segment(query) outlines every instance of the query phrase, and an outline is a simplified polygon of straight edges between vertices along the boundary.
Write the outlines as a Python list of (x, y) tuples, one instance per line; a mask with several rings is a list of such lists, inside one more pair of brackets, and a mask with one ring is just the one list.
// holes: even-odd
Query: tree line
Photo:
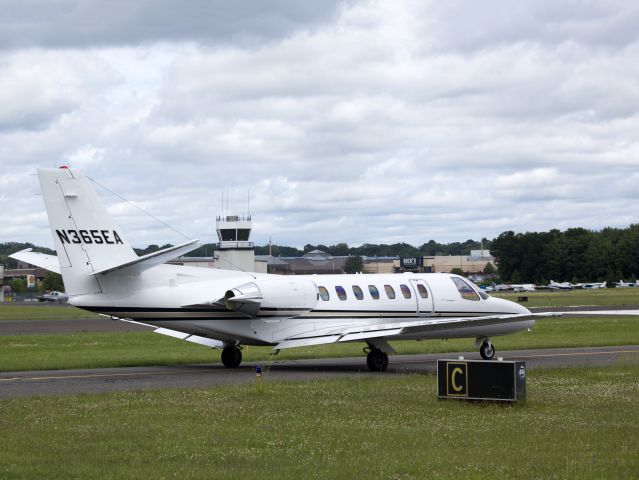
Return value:
[(491, 253), (496, 259), (501, 280), (513, 283), (529, 283), (545, 284), (551, 280), (576, 282), (595, 281), (606, 281), (610, 282), (626, 279), (634, 280), (639, 272), (639, 223), (624, 229), (606, 228), (600, 231), (593, 231), (580, 228), (571, 228), (563, 232), (555, 229), (545, 232), (537, 232), (515, 233), (511, 231), (504, 232), (492, 241)]
[(302, 250), (292, 247), (275, 245), (255, 246), (255, 253), (259, 255), (268, 255), (270, 250), (273, 256), (301, 256), (314, 250), (319, 250), (329, 253), (334, 256), (348, 256), (355, 255), (373, 257), (385, 257), (392, 256), (409, 257), (443, 255), (468, 255), (471, 250), (479, 249), (483, 242), (483, 248), (489, 250), (491, 242), (485, 238), (481, 242), (469, 239), (464, 242), (455, 242), (444, 244), (431, 240), (419, 246), (414, 246), (406, 243), (382, 244), (371, 244), (367, 243), (360, 246), (350, 247), (345, 243), (340, 243), (328, 246), (323, 244), (306, 244)]
[[(306, 244), (303, 249), (278, 245), (255, 246), (255, 254), (260, 255), (272, 254), (277, 257), (296, 257), (317, 249), (338, 256), (401, 256), (468, 255), (470, 251), (479, 249), (481, 244), (495, 257), (500, 279), (505, 282), (546, 284), (549, 280), (578, 282), (589, 281), (617, 281), (621, 279), (635, 280), (639, 271), (639, 224), (634, 224), (625, 229), (607, 228), (597, 232), (577, 227), (561, 231), (515, 233), (511, 231), (504, 232), (492, 241), (485, 239), (481, 242), (473, 240), (443, 244), (431, 240), (417, 247), (406, 243), (384, 244), (365, 244), (351, 248), (345, 242), (329, 246), (321, 244)], [(30, 248), (50, 254), (56, 254), (53, 250), (37, 247), (29, 243), (6, 242), (0, 244), (0, 264), (14, 269), (17, 263), (7, 255), (25, 248)], [(211, 242), (191, 252), (187, 256), (211, 257), (217, 245)], [(139, 256), (172, 246), (168, 245), (150, 245), (143, 249), (134, 249)]]

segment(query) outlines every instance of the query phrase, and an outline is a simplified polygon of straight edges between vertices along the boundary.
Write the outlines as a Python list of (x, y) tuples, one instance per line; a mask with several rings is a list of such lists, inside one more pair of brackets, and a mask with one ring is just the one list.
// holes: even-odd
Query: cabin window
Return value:
[(421, 298), (427, 299), (428, 297), (428, 292), (426, 288), (423, 284), (419, 284), (418, 282), (417, 287), (417, 289), (419, 294)]
[(357, 285), (353, 285), (352, 287), (354, 295), (357, 300), (363, 300), (364, 297), (362, 289), (358, 286)]
[(318, 289), (320, 297), (323, 301), (329, 301), (330, 298), (328, 290), (324, 287), (323, 286), (319, 286)]
[(347, 299), (347, 295), (345, 289), (341, 286), (336, 286), (335, 288), (337, 295), (340, 300), (344, 301)]
[(411, 298), (411, 292), (408, 286), (404, 284), (400, 284), (400, 289), (404, 297), (404, 298), (409, 299)]
[(455, 285), (457, 289), (463, 298), (467, 300), (477, 301), (481, 300), (478, 295), (472, 287), (466, 282), (462, 279), (457, 277), (451, 277), (451, 279)]
[(384, 287), (386, 294), (389, 299), (394, 299), (395, 297), (395, 292), (392, 286), (388, 285), (384, 285)]
[(371, 297), (376, 300), (379, 299), (379, 292), (376, 286), (372, 285), (369, 285), (368, 287)]

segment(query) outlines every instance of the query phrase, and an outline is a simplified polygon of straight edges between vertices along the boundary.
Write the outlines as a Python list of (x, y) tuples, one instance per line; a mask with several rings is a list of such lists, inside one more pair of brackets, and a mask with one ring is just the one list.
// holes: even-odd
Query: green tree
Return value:
[(454, 267), (455, 268), (451, 269), (451, 272), (449, 273), (458, 275), (463, 276), (465, 275), (464, 271), (460, 268), (458, 267)]
[(19, 278), (13, 278), (9, 283), (9, 285), (14, 293), (22, 294), (27, 292), (27, 283), (25, 279)]
[(61, 275), (54, 272), (47, 272), (42, 282), (42, 286), (45, 290), (64, 291), (64, 286)]
[(507, 231), (500, 234), (492, 243), (492, 252), (497, 262), (501, 278), (506, 279), (510, 279), (514, 270), (518, 269), (521, 255), (519, 249), (519, 238), (516, 238), (515, 233), (511, 231)]
[(350, 255), (346, 260), (344, 266), (344, 272), (348, 274), (352, 274), (364, 271), (363, 270), (363, 260), (361, 256), (357, 255)]
[(496, 273), (496, 268), (491, 264), (493, 263), (487, 262), (485, 268), (483, 269), (483, 273), (487, 275), (492, 275)]
[(345, 256), (350, 254), (350, 250), (347, 244), (345, 243), (340, 243), (336, 244), (329, 247), (329, 251), (332, 255), (337, 256)]

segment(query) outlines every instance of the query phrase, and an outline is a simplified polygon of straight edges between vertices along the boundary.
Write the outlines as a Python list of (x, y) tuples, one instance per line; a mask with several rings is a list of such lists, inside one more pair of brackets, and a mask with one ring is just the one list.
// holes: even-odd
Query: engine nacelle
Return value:
[(288, 277), (260, 279), (238, 286), (225, 292), (224, 303), (229, 310), (241, 312), (250, 315), (292, 317), (314, 309), (318, 301), (318, 292), (315, 283), (306, 279)]

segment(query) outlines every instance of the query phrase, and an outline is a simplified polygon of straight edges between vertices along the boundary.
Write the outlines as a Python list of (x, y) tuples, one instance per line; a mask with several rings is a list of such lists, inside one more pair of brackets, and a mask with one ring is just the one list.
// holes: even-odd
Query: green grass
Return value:
[[(65, 335), (32, 335), (0, 336), (0, 371), (41, 370), (175, 364), (186, 363), (216, 363), (220, 361), (220, 352), (200, 346), (149, 332), (128, 332), (124, 333), (81, 333)], [(639, 317), (565, 317), (539, 319), (532, 331), (492, 339), (498, 351), (515, 349), (639, 344)], [(362, 356), (363, 342), (282, 350), (278, 356), (268, 355), (273, 351), (271, 347), (244, 347), (244, 361), (262, 361), (267, 362), (287, 359)], [(457, 340), (397, 341), (391, 343), (400, 354), (421, 353), (439, 353), (477, 350), (472, 339)]]
[(0, 401), (0, 478), (80, 478), (240, 478), (244, 480), (270, 478), (410, 479), (433, 478), (636, 478), (639, 474), (637, 443), (639, 436), (639, 366), (530, 371), (527, 383), (527, 402), (513, 406), (436, 400), (435, 376), (391, 375), (343, 380), (266, 383), (261, 394), (252, 385), (235, 385), (204, 389), (168, 390), (5, 400)]
[(45, 304), (41, 305), (9, 304), (0, 303), (0, 321), (23, 320), (56, 320), (73, 319), (100, 318), (99, 315), (68, 305), (55, 305)]
[(639, 288), (627, 288), (623, 289), (612, 288), (608, 289), (581, 289), (569, 291), (539, 291), (533, 292), (511, 293), (500, 292), (491, 295), (513, 301), (516, 301), (519, 296), (527, 296), (529, 301), (522, 304), (527, 307), (580, 306), (637, 306), (639, 309)]

